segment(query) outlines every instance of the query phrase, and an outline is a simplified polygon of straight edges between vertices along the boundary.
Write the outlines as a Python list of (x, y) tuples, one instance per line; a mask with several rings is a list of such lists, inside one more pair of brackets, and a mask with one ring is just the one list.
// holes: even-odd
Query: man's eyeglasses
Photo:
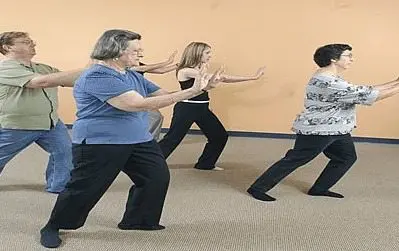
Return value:
[(14, 41), (13, 44), (18, 43), (20, 43), (28, 45), (33, 45), (36, 43), (32, 40), (24, 40), (22, 41)]

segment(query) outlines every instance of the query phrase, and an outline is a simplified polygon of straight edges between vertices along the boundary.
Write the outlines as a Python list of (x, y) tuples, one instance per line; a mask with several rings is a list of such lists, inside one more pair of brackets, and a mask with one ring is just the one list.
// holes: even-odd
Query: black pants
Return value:
[(311, 161), (322, 152), (327, 156), (330, 160), (325, 168), (314, 184), (311, 190), (323, 192), (326, 191), (339, 181), (355, 162), (357, 158), (353, 140), (350, 134), (344, 134), (346, 135), (329, 136), (307, 135), (297, 135), (296, 141), (293, 149), (289, 150), (283, 158), (274, 164), (267, 170), (252, 184), (251, 188), (261, 192), (266, 192), (271, 189), (284, 178), (299, 167)]
[(174, 107), (173, 115), (169, 131), (159, 143), (159, 144), (166, 159), (169, 156), (181, 142), (194, 122), (195, 122), (207, 138), (208, 141), (204, 148), (203, 152), (195, 166), (197, 169), (213, 169), (227, 142), (228, 135), (222, 124), (212, 111), (209, 110), (209, 103), (191, 103), (179, 102)]
[(121, 223), (125, 224), (140, 225), (156, 225), (159, 223), (169, 182), (169, 171), (167, 165), (160, 149), (155, 141), (151, 141), (143, 143), (128, 145), (98, 145), (74, 144), (72, 149), (73, 155), (73, 163), (75, 167), (71, 174), (71, 179), (64, 190), (58, 197), (48, 223), (54, 228), (63, 229), (76, 229), (83, 226), (90, 211), (100, 199), (121, 171), (127, 174), (134, 183), (129, 192), (125, 213), (122, 219)]

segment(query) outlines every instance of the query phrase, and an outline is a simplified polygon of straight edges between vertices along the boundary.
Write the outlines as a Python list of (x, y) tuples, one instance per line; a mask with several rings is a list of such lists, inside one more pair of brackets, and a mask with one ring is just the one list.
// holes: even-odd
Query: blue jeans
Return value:
[(58, 193), (62, 191), (70, 178), (70, 172), (73, 168), (72, 161), (72, 144), (66, 127), (63, 122), (59, 120), (55, 127), (49, 130), (29, 130), (7, 129), (0, 129), (0, 175), (5, 166), (13, 157), (34, 142), (44, 150), (50, 154), (46, 172), (46, 191), (53, 193)]

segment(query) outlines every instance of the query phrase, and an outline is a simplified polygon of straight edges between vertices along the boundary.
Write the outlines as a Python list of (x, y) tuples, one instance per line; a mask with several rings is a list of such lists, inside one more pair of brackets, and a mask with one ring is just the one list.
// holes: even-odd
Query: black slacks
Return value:
[(299, 167), (304, 165), (312, 160), (322, 152), (330, 159), (327, 165), (316, 181), (311, 189), (314, 191), (322, 192), (326, 191), (338, 182), (356, 161), (357, 157), (353, 140), (350, 134), (332, 136), (316, 135), (302, 135), (298, 134), (293, 149), (289, 150), (283, 158), (274, 164), (261, 175), (251, 186), (251, 188), (261, 192), (266, 192), (271, 189), (276, 185), (284, 178), (294, 171)]
[(48, 223), (54, 228), (61, 229), (76, 229), (83, 226), (90, 211), (100, 199), (121, 171), (127, 174), (134, 183), (130, 189), (126, 205), (126, 209), (123, 217), (120, 223), (130, 225), (147, 225), (151, 226), (160, 224), (159, 223), (170, 179), (169, 172), (166, 162), (158, 145), (155, 141), (128, 145), (110, 145), (74, 144), (72, 149), (73, 153), (73, 163), (75, 167), (71, 174), (71, 178), (64, 191), (59, 194)]
[(204, 149), (195, 166), (195, 168), (202, 169), (213, 169), (227, 142), (228, 135), (224, 127), (217, 117), (209, 108), (209, 103), (191, 103), (179, 102), (174, 107), (173, 115), (169, 131), (168, 131), (159, 144), (166, 159), (169, 156), (181, 142), (194, 122), (195, 122), (207, 138), (208, 141)]

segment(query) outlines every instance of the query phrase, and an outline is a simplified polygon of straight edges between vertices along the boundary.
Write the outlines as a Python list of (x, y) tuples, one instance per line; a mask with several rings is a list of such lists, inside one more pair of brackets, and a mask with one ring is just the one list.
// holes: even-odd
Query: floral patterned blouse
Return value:
[(342, 78), (327, 75), (317, 74), (310, 79), (306, 89), (305, 104), (305, 109), (295, 119), (292, 130), (297, 134), (312, 135), (340, 135), (350, 133), (356, 126), (356, 113), (355, 109), (357, 104), (370, 105), (374, 103), (378, 95), (378, 91), (371, 86), (357, 85), (350, 84)]

